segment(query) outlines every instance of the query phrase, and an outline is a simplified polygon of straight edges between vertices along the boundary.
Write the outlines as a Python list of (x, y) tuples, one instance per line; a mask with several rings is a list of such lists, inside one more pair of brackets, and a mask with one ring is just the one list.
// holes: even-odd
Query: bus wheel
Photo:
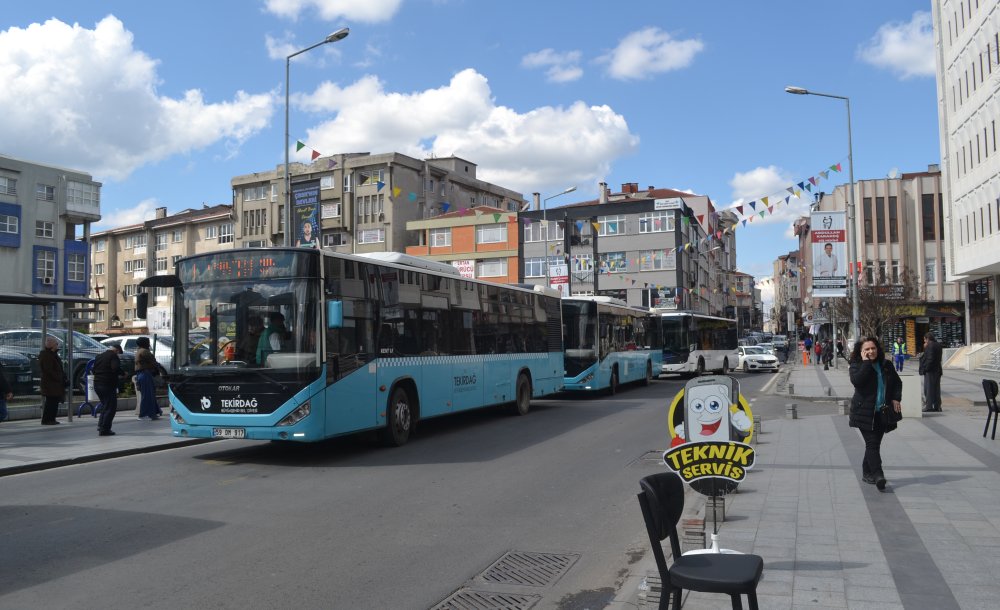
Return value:
[(532, 390), (531, 383), (527, 376), (523, 373), (518, 376), (516, 384), (516, 391), (514, 407), (513, 413), (520, 416), (527, 415), (530, 409), (530, 402), (532, 395)]
[(702, 376), (705, 372), (705, 363), (703, 358), (699, 358), (696, 371), (696, 376)]
[(645, 378), (642, 383), (643, 386), (649, 386), (653, 378), (652, 369), (651, 363), (647, 361), (646, 372)]
[(393, 390), (386, 413), (386, 427), (381, 431), (383, 442), (390, 446), (402, 446), (407, 442), (412, 429), (413, 415), (411, 399), (407, 391), (401, 387), (397, 387)]
[(618, 376), (618, 370), (616, 366), (612, 370), (609, 385), (607, 391), (608, 395), (615, 395), (618, 390), (618, 385), (619, 381)]

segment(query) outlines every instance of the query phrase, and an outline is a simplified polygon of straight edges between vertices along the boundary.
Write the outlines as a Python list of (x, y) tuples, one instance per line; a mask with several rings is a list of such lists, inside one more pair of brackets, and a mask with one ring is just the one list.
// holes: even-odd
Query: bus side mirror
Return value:
[(139, 319), (145, 319), (147, 315), (149, 293), (144, 292), (136, 294), (136, 312), (135, 317)]
[(328, 301), (327, 306), (327, 326), (331, 329), (343, 327), (343, 305), (342, 301)]

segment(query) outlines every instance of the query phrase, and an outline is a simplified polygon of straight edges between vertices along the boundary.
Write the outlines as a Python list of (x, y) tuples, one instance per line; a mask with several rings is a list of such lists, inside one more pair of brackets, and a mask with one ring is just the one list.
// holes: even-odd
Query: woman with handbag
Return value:
[(865, 443), (865, 452), (862, 467), (862, 481), (875, 485), (881, 492), (886, 486), (880, 450), (884, 434), (895, 429), (897, 423), (901, 418), (901, 401), (902, 386), (901, 381), (893, 365), (886, 359), (880, 343), (876, 338), (869, 337), (855, 344), (850, 360), (849, 375), (855, 391), (851, 401), (849, 425), (859, 429)]

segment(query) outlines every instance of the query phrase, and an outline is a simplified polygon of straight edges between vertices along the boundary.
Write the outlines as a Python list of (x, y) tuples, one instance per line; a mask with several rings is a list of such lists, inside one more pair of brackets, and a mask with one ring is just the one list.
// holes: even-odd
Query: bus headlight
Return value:
[(181, 424), (186, 424), (186, 422), (181, 416), (178, 411), (174, 410), (172, 410), (171, 415), (176, 423)]
[(587, 383), (591, 382), (594, 378), (594, 374), (592, 373), (588, 375), (582, 380), (582, 383)]
[(309, 415), (311, 411), (311, 401), (307, 400), (291, 413), (281, 420), (277, 425), (280, 426), (290, 426), (297, 423)]

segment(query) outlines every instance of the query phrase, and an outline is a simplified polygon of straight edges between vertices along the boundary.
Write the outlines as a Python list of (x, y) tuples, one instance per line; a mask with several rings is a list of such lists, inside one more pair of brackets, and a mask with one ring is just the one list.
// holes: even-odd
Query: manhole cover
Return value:
[(573, 554), (565, 554), (522, 552), (511, 551), (507, 553), (482, 573), (479, 578), (485, 582), (529, 586), (547, 586), (557, 581), (575, 562), (580, 556)]
[(434, 606), (432, 610), (492, 610), (496, 609), (509, 610), (526, 610), (530, 608), (540, 599), (539, 595), (512, 594), (473, 590), (469, 589), (460, 589), (439, 604)]

